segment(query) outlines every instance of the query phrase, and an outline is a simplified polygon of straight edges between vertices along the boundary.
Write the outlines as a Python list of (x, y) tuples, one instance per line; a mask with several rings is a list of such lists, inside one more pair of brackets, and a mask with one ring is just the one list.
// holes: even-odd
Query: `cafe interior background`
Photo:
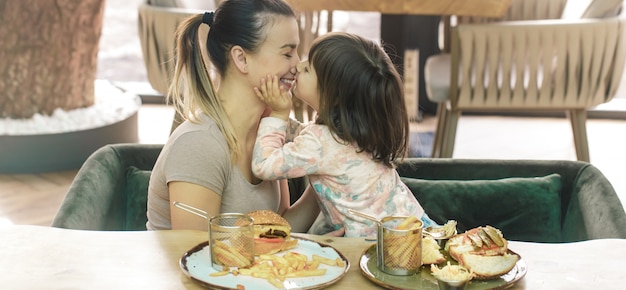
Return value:
[[(96, 95), (138, 95), (142, 102), (137, 112), (138, 142), (161, 144), (166, 141), (170, 131), (174, 114), (172, 107), (164, 104), (162, 96), (151, 88), (148, 82), (137, 29), (137, 8), (145, 0), (107, 0), (98, 54), (97, 89)], [(566, 118), (559, 116), (496, 116), (495, 115), (465, 115), (459, 122), (454, 158), (505, 159), (553, 159), (576, 160), (570, 126)], [(60, 171), (12, 174), (0, 172), (0, 224), (24, 224), (49, 225), (65, 195), (78, 168)], [(623, 204), (626, 204), (626, 182), (621, 165), (626, 163), (626, 86), (621, 85), (615, 100), (594, 109), (587, 123), (591, 162), (603, 172), (614, 186)], [(380, 40), (380, 13), (366, 12), (333, 11), (333, 30), (352, 32), (376, 40)], [(412, 130), (423, 132), (433, 131), (435, 127), (435, 115), (424, 112), (421, 120), (412, 122)]]

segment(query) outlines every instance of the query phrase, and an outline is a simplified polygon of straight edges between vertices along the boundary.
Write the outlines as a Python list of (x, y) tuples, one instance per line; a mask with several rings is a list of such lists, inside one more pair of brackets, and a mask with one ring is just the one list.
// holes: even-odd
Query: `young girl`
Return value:
[(410, 215), (422, 218), (425, 227), (434, 225), (406, 185), (402, 183), (392, 161), (403, 157), (407, 149), (409, 126), (401, 80), (394, 66), (382, 48), (374, 42), (355, 35), (344, 33), (330, 33), (316, 39), (310, 50), (308, 61), (301, 62), (297, 67), (296, 81), (293, 88), (294, 95), (315, 109), (318, 115), (314, 122), (304, 127), (298, 136), (291, 142), (284, 144), (291, 107), (291, 97), (286, 87), (278, 82), (275, 76), (262, 79), (259, 87), (255, 89), (257, 96), (271, 107), (272, 113), (261, 121), (253, 153), (252, 171), (260, 179), (278, 179), (298, 177), (306, 175), (318, 195), (322, 211), (334, 230), (345, 229), (345, 236), (376, 236), (375, 223), (350, 214), (348, 208), (380, 218), (392, 215)]

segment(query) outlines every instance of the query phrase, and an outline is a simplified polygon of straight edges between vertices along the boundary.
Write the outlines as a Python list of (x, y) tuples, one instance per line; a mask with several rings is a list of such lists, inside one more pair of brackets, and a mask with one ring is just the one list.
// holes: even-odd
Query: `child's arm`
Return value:
[(254, 88), (257, 97), (267, 104), (272, 110), (269, 116), (279, 118), (283, 120), (288, 120), (292, 107), (291, 93), (284, 88), (285, 87), (279, 85), (279, 80), (277, 76), (269, 76), (268, 74), (267, 79), (263, 78), (261, 80), (260, 86)]
[(325, 163), (323, 161), (325, 151), (318, 137), (311, 130), (314, 126), (309, 126), (298, 136), (291, 142), (285, 144), (285, 134), (287, 121), (276, 118), (263, 118), (259, 125), (257, 136), (254, 146), (252, 165), (252, 170), (255, 175), (261, 179), (268, 180), (299, 177), (312, 174), (320, 173), (320, 166)]

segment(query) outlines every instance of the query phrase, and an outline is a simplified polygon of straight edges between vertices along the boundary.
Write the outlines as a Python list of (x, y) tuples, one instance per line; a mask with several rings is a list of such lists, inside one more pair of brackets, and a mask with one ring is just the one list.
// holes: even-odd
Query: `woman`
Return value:
[[(260, 119), (266, 111), (266, 105), (256, 97), (253, 89), (261, 77), (268, 74), (278, 76), (282, 85), (290, 87), (294, 79), (299, 58), (296, 50), (299, 43), (297, 22), (293, 11), (283, 0), (228, 0), (222, 2), (216, 11), (190, 17), (180, 25), (177, 31), (176, 65), (169, 95), (185, 120), (171, 135), (155, 165), (150, 179), (148, 199), (148, 230), (171, 229), (194, 229), (207, 230), (207, 221), (174, 206), (172, 202), (180, 202), (206, 211), (209, 217), (222, 212), (246, 212), (259, 209), (270, 209), (282, 215), (290, 222), (294, 232), (306, 232), (319, 212), (319, 208), (311, 190), (307, 189), (301, 198), (291, 208), (287, 181), (262, 181), (253, 175), (251, 169), (252, 152)], [(202, 57), (203, 49), (208, 52), (211, 65), (219, 77), (219, 86), (214, 86)], [(202, 24), (210, 25), (206, 44), (198, 42), (198, 30)]]

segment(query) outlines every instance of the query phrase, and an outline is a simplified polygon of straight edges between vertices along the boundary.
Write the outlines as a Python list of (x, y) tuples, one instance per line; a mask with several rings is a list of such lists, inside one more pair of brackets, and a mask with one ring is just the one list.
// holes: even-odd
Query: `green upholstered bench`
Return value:
[(501, 229), (506, 238), (513, 240), (540, 242), (567, 242), (606, 238), (626, 238), (626, 213), (613, 187), (603, 174), (591, 164), (579, 161), (522, 160), (426, 159), (406, 159), (397, 167), (400, 174), (432, 219), (440, 223), (452, 218), (458, 221), (458, 230), (463, 231), (473, 227), (489, 224)]
[[(575, 161), (494, 160), (408, 158), (398, 165), (399, 173), (428, 213), (436, 222), (442, 223), (449, 219), (457, 219), (460, 232), (476, 226), (489, 224), (500, 228), (508, 239), (539, 242), (565, 242), (605, 238), (626, 238), (626, 214), (612, 186), (597, 168), (588, 163)], [(145, 230), (147, 187), (151, 169), (163, 145), (127, 144), (114, 144), (102, 147), (91, 155), (78, 172), (53, 222), (53, 227), (94, 230)], [(301, 179), (289, 181), (294, 201), (307, 184)]]

